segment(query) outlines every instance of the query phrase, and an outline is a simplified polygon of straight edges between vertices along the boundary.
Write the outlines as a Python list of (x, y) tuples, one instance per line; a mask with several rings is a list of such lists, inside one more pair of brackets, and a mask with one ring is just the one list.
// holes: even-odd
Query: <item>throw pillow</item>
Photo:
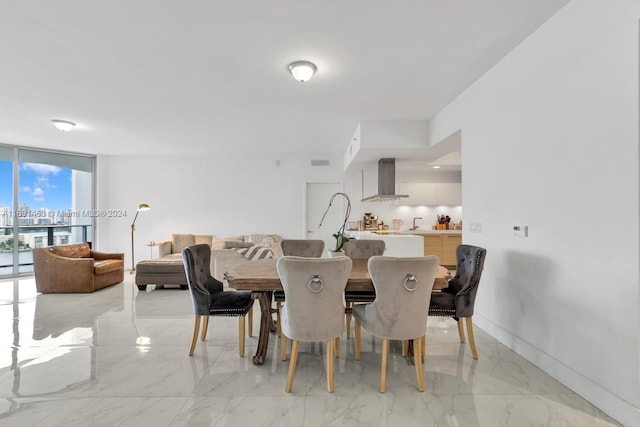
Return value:
[(273, 251), (269, 248), (258, 245), (247, 248), (238, 249), (237, 252), (241, 255), (245, 256), (247, 259), (252, 260), (266, 259), (273, 258)]
[(229, 241), (244, 241), (244, 236), (223, 237), (213, 236), (212, 243), (212, 250), (217, 250), (224, 249), (224, 242)]
[(212, 236), (210, 235), (194, 235), (194, 244), (206, 244), (210, 246), (211, 248), (212, 242)]
[(238, 241), (225, 241), (224, 244), (223, 248), (226, 249), (251, 248), (250, 247), (254, 246), (254, 244), (250, 242)]
[(171, 238), (172, 242), (172, 253), (181, 253), (182, 249), (186, 247), (194, 245), (194, 236), (191, 234), (172, 234)]

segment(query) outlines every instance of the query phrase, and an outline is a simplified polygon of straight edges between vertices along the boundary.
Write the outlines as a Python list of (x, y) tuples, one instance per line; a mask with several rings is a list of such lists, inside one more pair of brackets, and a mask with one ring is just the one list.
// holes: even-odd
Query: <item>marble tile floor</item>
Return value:
[[(391, 342), (386, 394), (378, 393), (381, 342), (363, 330), (362, 361), (356, 362), (353, 357), (353, 340), (342, 336), (340, 357), (335, 366), (335, 394), (327, 393), (322, 344), (302, 343), (291, 395), (283, 392), (289, 363), (279, 360), (279, 341), (271, 336), (268, 359), (262, 367), (250, 363), (258, 338), (247, 338), (246, 358), (238, 357), (236, 318), (212, 318), (207, 342), (199, 341), (193, 358), (187, 355), (193, 327), (193, 317), (189, 293), (175, 288), (153, 288), (139, 292), (128, 276), (125, 283), (90, 294), (36, 294), (33, 277), (0, 281), (0, 426), (135, 426), (396, 426), (614, 426), (618, 423), (478, 328), (475, 329), (480, 360), (473, 361), (468, 346), (459, 343), (454, 320), (429, 317), (425, 366), (426, 391), (420, 394), (415, 387), (415, 368), (408, 359), (402, 357), (399, 343)], [(254, 316), (259, 319), (258, 305)]]

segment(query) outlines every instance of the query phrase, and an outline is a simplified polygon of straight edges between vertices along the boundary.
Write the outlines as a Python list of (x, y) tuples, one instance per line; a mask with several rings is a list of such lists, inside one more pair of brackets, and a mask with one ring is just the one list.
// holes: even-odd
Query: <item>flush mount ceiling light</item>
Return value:
[(304, 82), (310, 79), (314, 74), (317, 70), (316, 66), (312, 63), (307, 61), (297, 61), (290, 64), (288, 68), (291, 74), (294, 78), (300, 82)]
[(437, 165), (436, 165), (431, 168), (435, 169), (440, 169), (441, 167)]
[(61, 131), (65, 132), (71, 130), (74, 126), (75, 128), (76, 124), (70, 121), (54, 119), (55, 120), (51, 120), (51, 121), (56, 128)]

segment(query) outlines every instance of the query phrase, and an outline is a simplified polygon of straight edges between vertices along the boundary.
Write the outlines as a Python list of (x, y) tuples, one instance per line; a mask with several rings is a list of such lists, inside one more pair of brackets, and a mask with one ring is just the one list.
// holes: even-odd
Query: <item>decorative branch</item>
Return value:
[(332, 236), (336, 238), (336, 247), (334, 251), (340, 251), (342, 248), (345, 242), (349, 240), (344, 234), (347, 222), (349, 218), (351, 210), (351, 203), (349, 198), (347, 194), (341, 192), (337, 192), (331, 196), (328, 206), (322, 217), (318, 229), (322, 226), (324, 220), (336, 197), (340, 195), (346, 199), (347, 203), (347, 207), (342, 225), (337, 232)]

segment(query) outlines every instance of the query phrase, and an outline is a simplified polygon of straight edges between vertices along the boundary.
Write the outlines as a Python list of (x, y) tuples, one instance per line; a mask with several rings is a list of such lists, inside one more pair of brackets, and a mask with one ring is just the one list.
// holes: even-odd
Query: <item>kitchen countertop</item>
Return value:
[(462, 230), (443, 230), (421, 229), (414, 230), (388, 230), (378, 231), (350, 232), (348, 233), (370, 233), (376, 235), (380, 235), (391, 236), (396, 235), (400, 236), (405, 235), (422, 235), (427, 234), (431, 235), (446, 234), (462, 234)]

